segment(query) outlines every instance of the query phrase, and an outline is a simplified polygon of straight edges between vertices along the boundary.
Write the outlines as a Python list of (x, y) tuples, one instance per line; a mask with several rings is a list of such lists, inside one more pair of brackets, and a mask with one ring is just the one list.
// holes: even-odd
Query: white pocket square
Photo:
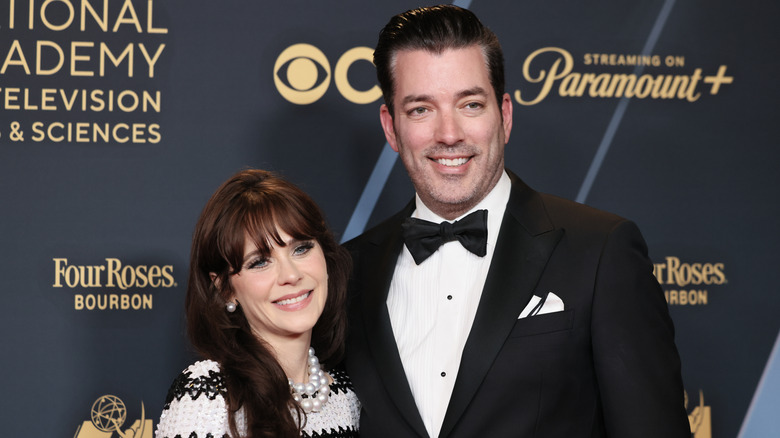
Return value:
[(551, 292), (549, 292), (541, 296), (534, 295), (531, 299), (528, 304), (519, 315), (518, 319), (524, 318), (528, 316), (540, 315), (564, 310), (564, 304), (560, 297)]

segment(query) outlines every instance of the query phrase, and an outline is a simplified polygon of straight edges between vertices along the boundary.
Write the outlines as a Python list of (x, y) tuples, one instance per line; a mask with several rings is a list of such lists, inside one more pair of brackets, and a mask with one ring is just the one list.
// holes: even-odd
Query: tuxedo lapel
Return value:
[(440, 436), (445, 437), (451, 432), (476, 393), (517, 320), (519, 314), (532, 297), (536, 285), (552, 252), (563, 234), (563, 229), (554, 229), (537, 194), (516, 177), (510, 173), (513, 185), (489, 271), (472, 328), (463, 352), (459, 371), (442, 427)]
[(370, 351), (383, 384), (387, 393), (406, 420), (417, 432), (420, 436), (427, 436), (427, 432), (418, 411), (404, 371), (393, 332), (386, 304), (387, 296), (398, 256), (403, 247), (401, 221), (413, 211), (413, 202), (400, 213), (381, 226), (380, 230), (369, 238), (370, 248), (360, 255), (365, 258), (361, 264), (362, 285), (365, 289), (361, 294), (362, 298), (361, 307), (363, 321)]

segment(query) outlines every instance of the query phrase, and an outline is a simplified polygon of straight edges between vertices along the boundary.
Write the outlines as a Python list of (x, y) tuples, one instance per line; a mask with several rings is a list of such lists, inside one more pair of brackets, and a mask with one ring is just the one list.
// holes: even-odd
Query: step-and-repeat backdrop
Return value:
[[(221, 181), (246, 166), (274, 169), (304, 188), (323, 206), (332, 227), (341, 238), (353, 236), (400, 208), (414, 193), (401, 165), (388, 150), (377, 118), (381, 99), (370, 58), (379, 30), (391, 15), (421, 5), (411, 1), (337, 1), (5, 0), (0, 3), (0, 337), (1, 435), (20, 437), (151, 437), (172, 379), (195, 358), (184, 337), (183, 308), (190, 237), (199, 211)], [(470, 8), (500, 37), (506, 56), (507, 86), (515, 108), (514, 128), (507, 152), (508, 166), (534, 187), (634, 219), (643, 230), (676, 326), (691, 422), (695, 438), (775, 436), (779, 427), (780, 358), (773, 360), (780, 325), (778, 200), (780, 196), (779, 101), (780, 5), (769, 1), (743, 3), (724, 0), (583, 1), (557, 0), (542, 2), (475, 0), (458, 3)]]

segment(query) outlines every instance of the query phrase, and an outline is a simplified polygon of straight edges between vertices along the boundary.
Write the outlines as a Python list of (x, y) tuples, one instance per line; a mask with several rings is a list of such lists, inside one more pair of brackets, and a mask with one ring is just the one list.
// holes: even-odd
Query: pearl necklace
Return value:
[(308, 353), (308, 371), (309, 379), (308, 383), (295, 383), (292, 379), (288, 378), (289, 385), (295, 402), (299, 404), (305, 413), (319, 412), (329, 399), (329, 395), (330, 391), (328, 377), (321, 368), (318, 358), (314, 355), (314, 349), (310, 347)]

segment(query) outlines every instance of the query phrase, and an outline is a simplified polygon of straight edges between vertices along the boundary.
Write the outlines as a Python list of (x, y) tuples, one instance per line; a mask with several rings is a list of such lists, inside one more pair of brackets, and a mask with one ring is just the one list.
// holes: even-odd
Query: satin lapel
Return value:
[(440, 436), (445, 437), (451, 432), (476, 393), (517, 320), (519, 314), (532, 297), (536, 285), (552, 252), (563, 234), (563, 229), (554, 229), (547, 218), (540, 198), (520, 180), (513, 180), (512, 194), (502, 223), (499, 237), (473, 325), (463, 352), (459, 371), (442, 428)]
[[(405, 374), (395, 340), (386, 304), (386, 300), (398, 255), (403, 248), (400, 221), (393, 218), (384, 226), (388, 233), (378, 237), (370, 243), (374, 246), (361, 257), (369, 257), (361, 263), (362, 269), (360, 274), (363, 278), (362, 285), (367, 288), (362, 294), (362, 315), (371, 354), (386, 391), (406, 420), (422, 436), (427, 436), (427, 432), (418, 411)], [(407, 207), (402, 214), (396, 217), (404, 218), (410, 215), (412, 210)]]

